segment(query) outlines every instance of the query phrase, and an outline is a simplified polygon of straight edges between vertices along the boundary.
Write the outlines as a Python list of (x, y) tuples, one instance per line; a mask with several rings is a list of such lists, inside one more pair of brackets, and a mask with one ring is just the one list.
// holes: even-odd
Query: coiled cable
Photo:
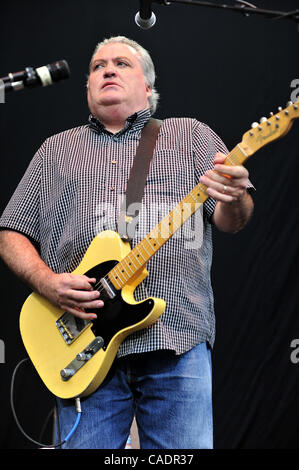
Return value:
[(50, 444), (48, 445), (37, 441), (32, 438), (25, 432), (20, 423), (17, 417), (14, 405), (14, 401), (13, 397), (15, 377), (18, 370), (21, 365), (25, 362), (29, 360), (29, 358), (25, 358), (20, 361), (15, 368), (12, 375), (10, 390), (10, 402), (13, 415), (16, 423), (18, 427), (21, 432), (28, 440), (42, 448), (55, 448), (60, 447), (64, 444), (69, 440), (76, 430), (79, 424), (81, 416), (81, 406), (79, 398), (75, 398), (75, 407), (77, 415), (75, 422), (73, 427), (66, 437), (60, 442), (56, 444)]

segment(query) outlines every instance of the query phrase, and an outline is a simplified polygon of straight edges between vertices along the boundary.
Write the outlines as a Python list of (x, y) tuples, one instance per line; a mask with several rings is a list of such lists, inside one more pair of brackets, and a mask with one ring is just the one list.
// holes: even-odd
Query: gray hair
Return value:
[(90, 63), (90, 67), (92, 62), (93, 58), (100, 48), (108, 44), (113, 43), (120, 43), (125, 44), (133, 48), (137, 52), (137, 56), (140, 63), (142, 67), (145, 79), (147, 85), (151, 87), (151, 96), (148, 98), (150, 106), (151, 114), (154, 114), (157, 108), (159, 98), (159, 94), (154, 86), (156, 77), (155, 68), (152, 60), (148, 51), (135, 41), (127, 38), (124, 36), (116, 36), (105, 39), (101, 42), (97, 44), (92, 56)]

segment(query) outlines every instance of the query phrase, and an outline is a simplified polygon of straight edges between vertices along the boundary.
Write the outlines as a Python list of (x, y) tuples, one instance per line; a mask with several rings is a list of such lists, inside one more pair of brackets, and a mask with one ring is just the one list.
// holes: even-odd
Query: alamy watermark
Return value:
[(294, 89), (291, 93), (290, 98), (293, 103), (299, 101), (299, 78), (297, 79), (293, 79), (290, 85), (291, 88)]
[(5, 344), (3, 340), (1, 338), (0, 341), (0, 364), (3, 363), (5, 363)]
[[(166, 241), (171, 237), (177, 239), (181, 239), (185, 249), (197, 249), (201, 248), (203, 240), (203, 206), (199, 204), (198, 210), (192, 215), (192, 204), (188, 203), (182, 203), (172, 211), (173, 207), (169, 204), (163, 203), (149, 204), (132, 204), (128, 207), (127, 214), (132, 215), (132, 220), (127, 226), (127, 233), (130, 238), (135, 238), (135, 240), (142, 240), (151, 232), (153, 236)], [(105, 230), (118, 231), (117, 223), (120, 204), (102, 203), (98, 205), (96, 214), (97, 222), (96, 232), (100, 233)], [(119, 201), (122, 201), (123, 195), (119, 195)], [(172, 212), (171, 217), (168, 215)]]
[(3, 81), (3, 80), (0, 79), (0, 104), (3, 103), (5, 103), (5, 85)]
[(290, 348), (292, 348), (293, 349), (290, 355), (290, 359), (293, 364), (297, 364), (299, 361), (299, 339), (293, 339), (290, 344)]

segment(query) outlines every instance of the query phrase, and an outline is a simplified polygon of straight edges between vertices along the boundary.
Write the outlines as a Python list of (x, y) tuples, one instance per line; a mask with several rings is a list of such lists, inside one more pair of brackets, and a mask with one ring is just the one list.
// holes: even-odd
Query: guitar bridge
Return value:
[(91, 324), (91, 320), (84, 320), (77, 317), (67, 312), (66, 312), (56, 321), (56, 325), (66, 344), (71, 344), (78, 336), (80, 334)]

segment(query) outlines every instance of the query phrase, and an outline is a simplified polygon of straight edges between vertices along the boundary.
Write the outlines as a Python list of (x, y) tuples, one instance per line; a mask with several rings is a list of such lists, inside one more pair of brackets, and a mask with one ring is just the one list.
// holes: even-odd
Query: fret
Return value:
[(196, 199), (193, 195), (191, 191), (190, 196), (191, 198), (192, 196), (193, 201), (196, 202), (198, 201)]
[(145, 241), (140, 242), (142, 243), (142, 248), (145, 252), (147, 256), (150, 256), (145, 246), (143, 245), (145, 245), (144, 242)]
[[(144, 263), (142, 262), (140, 263), (138, 258), (134, 257), (133, 250), (129, 253), (129, 254), (118, 263), (108, 274), (108, 276), (113, 285), (118, 289), (121, 289), (136, 272), (142, 267)], [(126, 272), (125, 271), (124, 266), (125, 264), (129, 265), (130, 263), (134, 265), (132, 270), (130, 266), (129, 268), (131, 272), (131, 275), (127, 273), (126, 273), (128, 277), (123, 283), (122, 277), (125, 278), (122, 273)], [(132, 255), (134, 259), (134, 260), (138, 262), (139, 266), (135, 267), (137, 266), (132, 262)]]
[(167, 220), (163, 219), (163, 220), (160, 225), (161, 225), (162, 230), (161, 233), (162, 237), (167, 240), (169, 237), (169, 235), (171, 232), (170, 228), (171, 226), (170, 216), (167, 216)]
[(125, 262), (127, 266), (131, 273), (134, 274), (134, 272), (131, 268), (130, 265), (126, 259), (128, 257), (125, 257), (122, 261), (124, 264)]
[(145, 259), (141, 252), (139, 248), (138, 250), (138, 247), (141, 247), (142, 243), (142, 242), (138, 244), (133, 250), (134, 253), (135, 250), (139, 253), (135, 256), (138, 258), (140, 254), (141, 256), (145, 262), (145, 263), (149, 260), (146, 260), (146, 257)]
[(138, 263), (137, 270), (139, 270), (141, 266), (143, 266), (144, 263), (141, 260), (140, 262), (139, 255), (136, 256), (135, 253), (136, 249), (134, 249), (130, 252), (130, 256), (131, 255), (133, 256), (135, 261)]
[(148, 238), (149, 237), (145, 237), (144, 241), (146, 241), (149, 246), (150, 246), (154, 253), (156, 251), (150, 242)]
[(133, 264), (133, 268), (135, 269), (135, 273), (140, 267), (140, 265), (136, 267), (136, 265), (132, 262), (135, 261), (139, 261), (137, 260), (136, 259), (132, 253), (132, 250), (124, 259), (124, 260), (128, 258), (128, 259), (130, 262), (129, 261), (129, 265)]
[(120, 289), (124, 286), (122, 284), (119, 280), (118, 276), (116, 276), (114, 272), (114, 268), (108, 273), (108, 277), (110, 281), (111, 281), (115, 288), (119, 290)]
[(233, 166), (238, 165), (242, 165), (244, 162), (248, 157), (247, 153), (245, 151), (241, 146), (239, 143), (228, 155), (224, 163)]
[(159, 240), (150, 236), (147, 237), (151, 240), (155, 240), (155, 244), (154, 242), (153, 250), (154, 248), (156, 252), (157, 250), (155, 247), (156, 244), (159, 244), (159, 247), (161, 247), (161, 243), (160, 245)]
[(181, 212), (182, 214), (183, 222), (189, 218), (192, 214), (192, 208), (190, 204), (185, 202), (183, 204), (182, 202)]
[(243, 162), (248, 158), (249, 158), (249, 156), (245, 150), (246, 149), (242, 148), (241, 144), (238, 144), (237, 147), (239, 149), (243, 156), (242, 161), (243, 159), (242, 163)]
[(224, 164), (228, 164), (232, 166), (234, 166), (235, 165), (234, 156), (232, 153), (227, 156), (225, 161)]
[(183, 223), (182, 215), (182, 211), (180, 205), (178, 206), (176, 206), (174, 210), (172, 212), (172, 222), (175, 228), (175, 231), (181, 227)]
[(184, 223), (182, 211), (181, 205), (174, 207), (173, 213), (172, 211), (173, 224), (175, 227), (175, 231), (179, 229), (183, 224)]
[(116, 268), (112, 268), (118, 271), (118, 275), (119, 277), (124, 279), (126, 284), (127, 280), (125, 275), (122, 274), (126, 272), (124, 271), (126, 270), (122, 269), (122, 265), (123, 264), (119, 263), (114, 267)]

